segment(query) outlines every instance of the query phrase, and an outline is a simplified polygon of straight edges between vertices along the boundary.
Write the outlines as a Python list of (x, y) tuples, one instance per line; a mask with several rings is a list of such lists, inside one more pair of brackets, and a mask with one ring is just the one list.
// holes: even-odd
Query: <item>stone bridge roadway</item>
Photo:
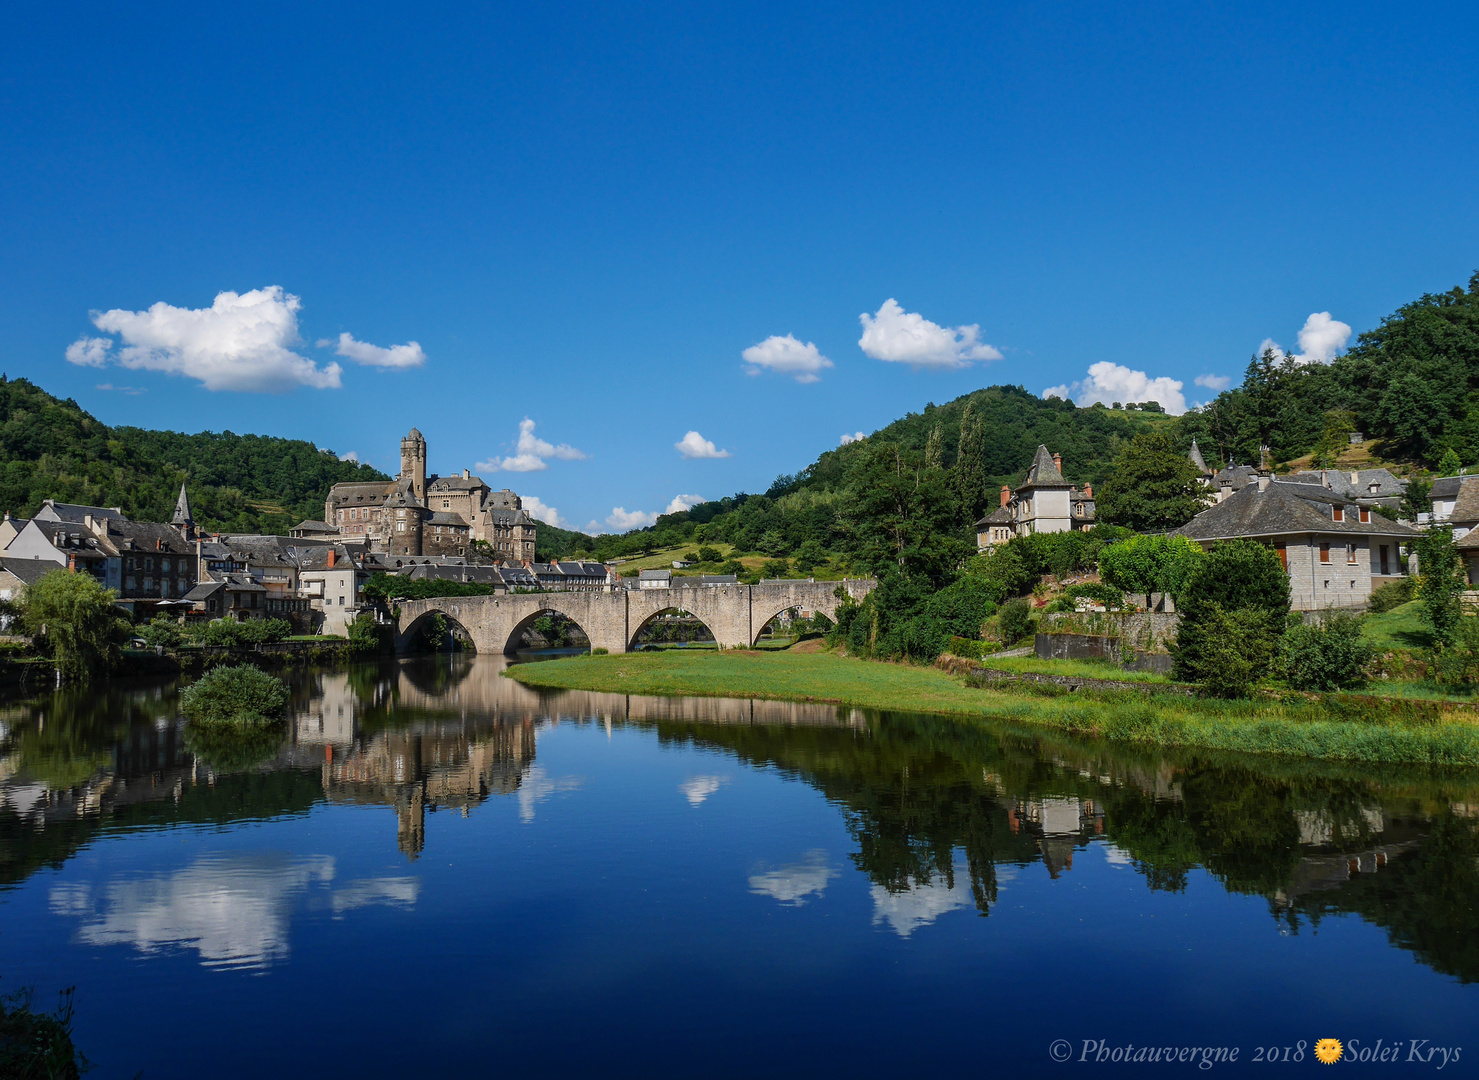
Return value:
[(603, 648), (614, 654), (629, 652), (642, 628), (659, 614), (682, 609), (708, 627), (720, 647), (750, 648), (766, 625), (779, 613), (791, 608), (803, 608), (835, 619), (839, 584), (846, 595), (858, 602), (877, 585), (872, 579), (853, 579), (842, 582), (787, 581), (757, 585), (681, 586), (676, 578), (672, 589), (571, 592), (512, 593), (498, 596), (453, 597), (401, 602), (395, 628), (396, 649), (403, 652), (425, 619), (438, 612), (463, 627), (480, 653), (513, 653), (525, 629), (544, 613), (555, 613), (568, 617), (585, 632), (593, 648)]

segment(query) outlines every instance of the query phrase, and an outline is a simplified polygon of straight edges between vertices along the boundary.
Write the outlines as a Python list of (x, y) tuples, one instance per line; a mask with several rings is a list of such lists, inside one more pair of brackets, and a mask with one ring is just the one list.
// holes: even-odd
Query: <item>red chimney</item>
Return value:
[(1092, 486), (1089, 483), (1085, 483), (1083, 489), (1084, 498), (1091, 499), (1093, 498)]
[(1000, 492), (1000, 503), (1001, 507), (1006, 507), (1010, 500), (1011, 494), (1009, 486), (1003, 485)]
[(1061, 453), (1054, 453), (1053, 458), (1055, 466), (1061, 474), (1062, 466), (1062, 460)]
[(74, 573), (77, 571), (76, 556), (75, 552), (68, 555), (68, 568), (70, 572)]
[(328, 549), (327, 558), (327, 568), (332, 570), (335, 566), (336, 560), (336, 549), (332, 546)]

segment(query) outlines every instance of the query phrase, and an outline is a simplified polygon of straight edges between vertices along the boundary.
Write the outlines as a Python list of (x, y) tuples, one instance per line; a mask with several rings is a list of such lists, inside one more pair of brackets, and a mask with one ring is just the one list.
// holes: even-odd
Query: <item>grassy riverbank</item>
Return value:
[(507, 675), (533, 687), (588, 690), (630, 694), (746, 697), (835, 703), (889, 711), (933, 713), (1031, 724), (1083, 736), (1147, 745), (1235, 751), (1327, 760), (1479, 767), (1479, 725), (1471, 714), (1444, 709), (1441, 703), (1383, 702), (1333, 696), (1315, 700), (1205, 701), (1134, 691), (1043, 696), (1026, 688), (977, 689), (938, 669), (860, 660), (829, 653), (794, 654), (735, 651), (700, 653), (672, 651), (612, 656), (584, 656), (511, 668)]

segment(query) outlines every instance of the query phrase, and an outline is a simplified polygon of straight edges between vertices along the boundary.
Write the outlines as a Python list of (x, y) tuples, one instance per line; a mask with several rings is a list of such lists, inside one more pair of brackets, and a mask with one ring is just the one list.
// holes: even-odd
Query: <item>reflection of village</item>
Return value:
[[(1035, 862), (1054, 880), (1071, 873), (1086, 852), (1144, 874), (1152, 888), (1183, 888), (1187, 871), (1199, 864), (1232, 891), (1265, 895), (1277, 914), (1351, 909), (1385, 923), (1365, 884), (1406, 872), (1459, 836), (1478, 844), (1474, 793), (1465, 787), (1396, 789), (1381, 778), (1323, 781), (1265, 784), (1247, 765), (1209, 768), (1106, 747), (1054, 748), (977, 733), (919, 740), (918, 725), (828, 705), (703, 698), (647, 698), (577, 692), (539, 693), (501, 675), (503, 660), (442, 658), (320, 674), (298, 689), (283, 744), (256, 763), (218, 770), (196, 755), (169, 691), (115, 690), (88, 704), (49, 698), (0, 714), (0, 885), (67, 858), (100, 829), (307, 813), (322, 802), (392, 809), (398, 847), (413, 860), (427, 843), (427, 814), (448, 810), (465, 817), (495, 797), (519, 799), (524, 821), (542, 784), (536, 759), (539, 732), (558, 724), (655, 729), (660, 741), (723, 750), (744, 762), (801, 777), (842, 810), (858, 843), (857, 865), (872, 879), (877, 909), (902, 934), (972, 900), (984, 914), (1001, 883)], [(825, 887), (830, 866), (806, 863), (757, 873), (758, 889), (795, 901)], [(1452, 871), (1479, 885), (1471, 854)], [(970, 891), (954, 881), (956, 860), (963, 855)]]

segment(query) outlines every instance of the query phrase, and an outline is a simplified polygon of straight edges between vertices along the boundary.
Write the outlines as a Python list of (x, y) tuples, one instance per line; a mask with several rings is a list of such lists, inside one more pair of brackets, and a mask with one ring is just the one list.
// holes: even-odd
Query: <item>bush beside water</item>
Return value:
[(289, 699), (289, 689), (283, 681), (256, 668), (243, 666), (215, 668), (181, 693), (182, 712), (194, 723), (202, 726), (245, 730), (269, 726), (281, 718)]

